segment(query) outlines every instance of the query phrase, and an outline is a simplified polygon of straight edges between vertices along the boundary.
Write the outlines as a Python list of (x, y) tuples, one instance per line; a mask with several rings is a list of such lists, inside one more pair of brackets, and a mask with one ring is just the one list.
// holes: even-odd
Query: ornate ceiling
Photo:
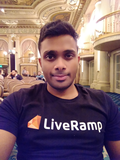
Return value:
[(1, 10), (3, 7), (4, 11), (5, 12), (0, 11), (0, 33), (1, 35), (10, 34), (39, 34), (40, 28), (46, 23), (50, 21), (55, 21), (53, 20), (59, 19), (70, 22), (70, 23), (75, 27), (76, 31), (79, 26), (79, 24), (91, 1), (92, 0), (0, 0), (0, 6)]
[(37, 0), (1, 0), (0, 3), (2, 5), (21, 5), (30, 6)]

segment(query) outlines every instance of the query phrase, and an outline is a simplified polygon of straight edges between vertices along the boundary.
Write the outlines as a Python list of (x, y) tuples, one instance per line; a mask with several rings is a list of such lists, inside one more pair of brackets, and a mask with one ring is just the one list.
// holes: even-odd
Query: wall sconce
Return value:
[(6, 56), (7, 56), (7, 52), (5, 51), (2, 53)]
[(98, 51), (97, 58), (97, 70), (99, 73), (100, 69), (100, 51)]

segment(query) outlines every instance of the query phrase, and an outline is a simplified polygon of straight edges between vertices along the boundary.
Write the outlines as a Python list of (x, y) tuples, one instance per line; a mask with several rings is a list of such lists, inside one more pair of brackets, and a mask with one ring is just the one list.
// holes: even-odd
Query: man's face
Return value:
[(12, 70), (12, 76), (15, 76), (16, 74), (15, 70)]
[(41, 72), (39, 70), (38, 75), (41, 75)]
[(78, 66), (79, 58), (77, 54), (77, 46), (75, 41), (72, 36), (68, 35), (63, 35), (59, 36), (50, 38), (46, 38), (41, 44), (41, 66), (45, 77), (47, 82), (47, 85), (51, 88), (53, 88), (59, 90), (64, 90), (71, 86), (73, 84), (76, 74)]

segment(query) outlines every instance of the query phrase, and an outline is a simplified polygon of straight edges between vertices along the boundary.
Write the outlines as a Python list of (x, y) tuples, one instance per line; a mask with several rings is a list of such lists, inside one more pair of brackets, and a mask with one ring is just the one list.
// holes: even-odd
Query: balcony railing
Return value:
[(9, 63), (9, 58), (4, 57), (0, 57), (0, 65), (8, 65)]
[(96, 22), (96, 26), (95, 35), (96, 38), (102, 35), (107, 34), (120, 32), (120, 10), (117, 11), (113, 12), (112, 12), (102, 17)]
[(22, 63), (26, 64), (25, 63), (33, 64), (37, 64), (38, 62), (38, 58), (35, 57), (33, 60), (31, 57), (21, 57), (20, 60), (20, 64), (24, 64)]
[(93, 55), (94, 53), (93, 44), (92, 43), (88, 43), (88, 44), (87, 48), (83, 48), (79, 49), (79, 54), (80, 56), (85, 55)]

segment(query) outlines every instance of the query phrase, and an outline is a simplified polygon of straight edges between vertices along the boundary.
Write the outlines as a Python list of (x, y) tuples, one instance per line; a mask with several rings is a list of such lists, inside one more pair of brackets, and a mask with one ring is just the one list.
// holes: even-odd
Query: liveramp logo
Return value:
[[(44, 129), (49, 130), (60, 130), (62, 129), (66, 131), (70, 131), (69, 130), (73, 131), (77, 130), (75, 131), (84, 131), (89, 130), (87, 131), (96, 130), (100, 133), (102, 129), (102, 123), (100, 121), (96, 122), (79, 122), (75, 120), (71, 120), (70, 122), (58, 122), (53, 119), (50, 120), (48, 124), (48, 119), (46, 118), (44, 119), (44, 123), (43, 125)], [(28, 122), (28, 128), (37, 129), (39, 129), (41, 120), (42, 117), (38, 115), (36, 116)]]

